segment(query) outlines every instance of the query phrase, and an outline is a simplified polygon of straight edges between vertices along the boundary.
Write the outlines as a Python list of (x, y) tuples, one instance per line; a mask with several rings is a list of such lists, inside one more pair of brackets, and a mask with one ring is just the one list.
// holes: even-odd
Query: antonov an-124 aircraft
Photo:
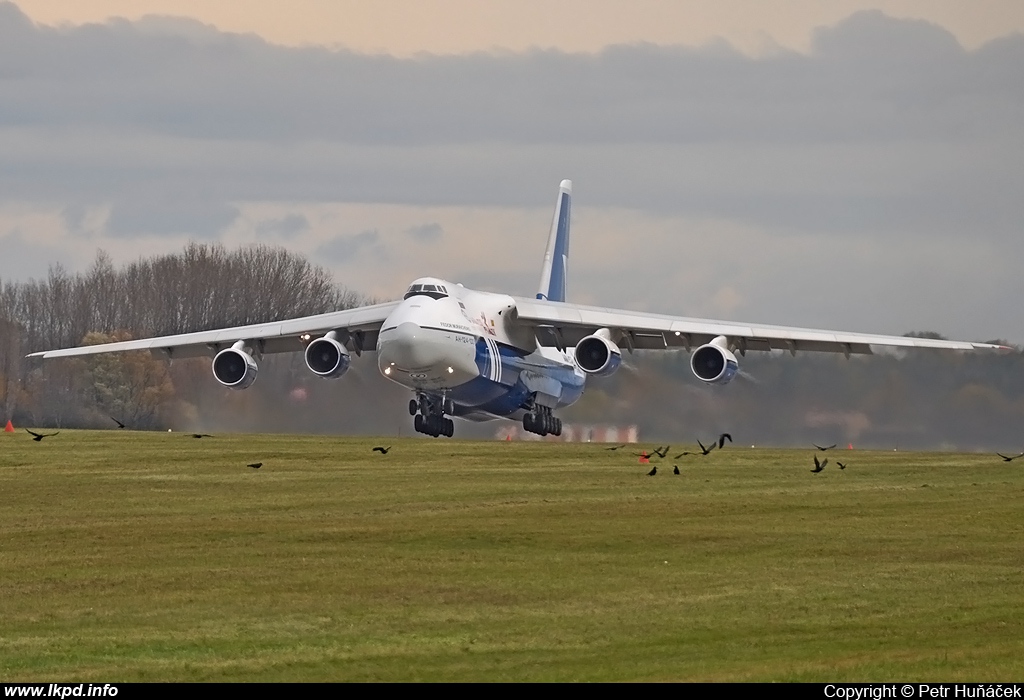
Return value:
[(349, 370), (352, 355), (375, 349), (380, 373), (415, 393), (408, 406), (416, 430), (434, 437), (454, 435), (453, 417), (476, 421), (500, 418), (520, 421), (527, 432), (560, 435), (563, 425), (553, 412), (580, 399), (588, 377), (612, 375), (620, 365), (622, 351), (680, 349), (689, 350), (691, 371), (704, 383), (728, 384), (738, 372), (737, 353), (776, 350), (871, 354), (871, 345), (959, 350), (1002, 349), (999, 345), (771, 326), (661, 315), (572, 304), (565, 299), (570, 226), (571, 181), (563, 180), (560, 185), (536, 299), (472, 290), (435, 277), (413, 280), (402, 300), (295, 319), (217, 330), (34, 353), (29, 357), (55, 358), (110, 352), (148, 350), (164, 358), (211, 356), (213, 377), (225, 387), (242, 390), (256, 381), (259, 361), (266, 353), (303, 352), (308, 370), (325, 379), (339, 379)]

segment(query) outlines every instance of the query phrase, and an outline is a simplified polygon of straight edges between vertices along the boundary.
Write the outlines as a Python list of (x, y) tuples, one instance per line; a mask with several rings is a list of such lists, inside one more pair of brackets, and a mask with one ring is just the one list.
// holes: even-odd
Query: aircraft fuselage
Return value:
[(401, 303), (383, 323), (378, 338), (378, 367), (385, 377), (415, 391), (420, 399), (416, 409), (428, 420), (431, 413), (447, 414), (474, 420), (497, 418), (521, 419), (529, 413), (550, 416), (551, 410), (574, 403), (583, 393), (586, 375), (575, 363), (571, 349), (540, 348), (533, 334), (516, 326), (514, 301), (510, 296), (470, 290), (432, 277), (415, 280)]

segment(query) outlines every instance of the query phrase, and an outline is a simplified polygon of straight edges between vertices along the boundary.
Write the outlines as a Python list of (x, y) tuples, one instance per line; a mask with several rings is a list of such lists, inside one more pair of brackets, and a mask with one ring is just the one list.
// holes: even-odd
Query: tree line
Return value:
[(565, 412), (564, 420), (638, 424), (645, 439), (689, 442), (730, 431), (740, 444), (782, 446), (838, 443), (855, 447), (892, 449), (1007, 450), (1024, 451), (1024, 356), (1019, 348), (1004, 353), (921, 350), (889, 352), (873, 356), (845, 356), (829, 354), (748, 353), (739, 359), (743, 373), (726, 386), (708, 386), (693, 377), (686, 352), (639, 352), (627, 358), (633, 371), (620, 371), (605, 381), (588, 384), (588, 397)]
[[(160, 418), (159, 403), (175, 393), (167, 371), (160, 372), (161, 363), (144, 353), (40, 364), (24, 359), (31, 352), (122, 339), (157, 336), (258, 323), (349, 308), (366, 302), (360, 295), (335, 283), (330, 273), (297, 254), (275, 247), (257, 245), (229, 251), (220, 245), (191, 243), (180, 253), (142, 259), (117, 268), (102, 250), (87, 272), (72, 274), (55, 264), (45, 280), (0, 283), (0, 411), (3, 417), (37, 425), (90, 425), (98, 422), (99, 413), (115, 411), (135, 419), (138, 427), (157, 427)], [(146, 392), (139, 384), (146, 377), (162, 390), (149, 387), (148, 409), (128, 406), (128, 396)]]

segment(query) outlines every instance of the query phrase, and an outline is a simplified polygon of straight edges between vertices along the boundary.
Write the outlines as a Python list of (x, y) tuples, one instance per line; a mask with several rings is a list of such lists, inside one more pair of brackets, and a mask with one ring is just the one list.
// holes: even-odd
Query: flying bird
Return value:
[(656, 466), (652, 468), (650, 472), (647, 473), (648, 476), (652, 476), (656, 475), (657, 471), (657, 467)]
[(653, 450), (653, 454), (657, 455), (661, 458), (665, 458), (667, 455), (667, 453), (671, 446), (667, 444), (666, 446), (657, 448), (658, 449)]
[(262, 467), (263, 463), (261, 462), (257, 462), (255, 463), (250, 463), (245, 466), (255, 469), (258, 469)]
[(836, 444), (831, 445), (826, 447), (820, 446), (816, 444), (812, 443), (812, 445), (821, 451), (826, 451), (829, 449), (835, 448)]
[(705, 456), (709, 454), (717, 445), (714, 441), (709, 447), (705, 447), (698, 439), (698, 445), (700, 446), (701, 452), (693, 452), (685, 451), (675, 456), (674, 459), (679, 459), (684, 456), (691, 455), (697, 455), (699, 454)]
[(843, 470), (845, 469), (847, 465), (841, 462), (837, 461), (837, 463), (840, 469)]
[(119, 429), (123, 429), (127, 426), (125, 424), (116, 418), (112, 416), (110, 416), (111, 420), (112, 420), (116, 423), (117, 423)]
[(42, 434), (36, 433), (30, 430), (26, 429), (27, 432), (33, 436), (32, 441), (41, 442), (43, 438), (54, 436), (60, 433), (58, 431), (51, 434)]
[(698, 444), (702, 451), (702, 455), (705, 456), (707, 455), (717, 446), (715, 442), (712, 442), (710, 446), (706, 448), (698, 439)]
[(375, 452), (380, 452), (381, 454), (386, 455), (389, 451), (391, 449), (391, 445), (386, 448), (380, 446), (376, 446), (371, 450)]
[(625, 447), (625, 443), (620, 445), (610, 447), (606, 447), (605, 450), (610, 451), (614, 451), (619, 449), (623, 447)]
[(200, 439), (206, 437), (212, 437), (212, 435), (206, 434), (202, 434), (192, 433), (192, 438), (196, 439)]
[(997, 455), (1001, 457), (1005, 462), (1010, 462), (1017, 458), (1024, 456), (1024, 452), (1018, 455), (1012, 456), (1007, 456), (997, 453)]
[(728, 440), (731, 444), (733, 440), (729, 433), (723, 433), (719, 436), (717, 444), (719, 449), (723, 449), (725, 441)]
[(824, 461), (820, 462), (815, 454), (814, 459), (815, 469), (811, 470), (813, 474), (814, 473), (818, 473), (824, 469), (828, 462), (827, 457)]

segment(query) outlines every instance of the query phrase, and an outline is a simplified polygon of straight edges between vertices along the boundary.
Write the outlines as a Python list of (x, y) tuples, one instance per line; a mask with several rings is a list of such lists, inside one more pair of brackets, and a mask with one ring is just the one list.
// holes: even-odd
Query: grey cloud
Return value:
[(70, 203), (62, 209), (61, 215), (68, 229), (72, 231), (78, 231), (82, 229), (84, 225), (84, 220), (87, 214), (87, 207), (80, 203)]
[(535, 267), (530, 269), (510, 272), (502, 269), (481, 271), (477, 269), (466, 270), (449, 281), (464, 284), (468, 288), (527, 297), (533, 297), (539, 288), (542, 256), (542, 242), (537, 246), (538, 254)]
[(48, 271), (51, 267), (58, 264), (69, 270), (75, 269), (75, 255), (67, 251), (37, 245), (31, 231), (16, 230), (10, 235), (0, 235), (0, 281), (26, 281), (30, 279), (45, 279)]
[(819, 28), (815, 33), (813, 43), (813, 53), (838, 62), (868, 62), (876, 66), (886, 66), (898, 70), (916, 70), (915, 66), (930, 66), (937, 62), (951, 63), (962, 58), (965, 52), (952, 34), (932, 23), (922, 20), (903, 20), (895, 21), (876, 10), (858, 12), (836, 26)]
[[(167, 134), (218, 139), (324, 139), (341, 142), (406, 144), (502, 142), (705, 142), (725, 139), (791, 141), (917, 136), (956, 136), (964, 127), (980, 133), (1016, 127), (1002, 102), (1010, 91), (1019, 109), (1023, 85), (999, 83), (1011, 71), (992, 63), (1015, 59), (1014, 52), (963, 51), (946, 31), (931, 24), (862, 13), (818, 34), (811, 56), (789, 52), (755, 60), (719, 46), (699, 49), (624, 44), (593, 55), (545, 51), (399, 59), (323, 49), (275, 47), (249, 35), (220, 34), (190, 21), (151, 18), (144, 24), (121, 21), (62, 30), (31, 26), (12, 4), (0, 12), (0, 35), (14, 39), (0, 47), (5, 99), (0, 116), (4, 124), (118, 124)], [(946, 111), (936, 112), (926, 98), (939, 99)], [(972, 96), (971, 105), (957, 102), (962, 95)]]
[(422, 243), (435, 243), (440, 241), (443, 236), (443, 229), (438, 223), (429, 223), (413, 227), (405, 231), (405, 234), (416, 241)]
[(274, 219), (260, 222), (255, 226), (255, 230), (258, 236), (269, 235), (277, 235), (286, 237), (290, 237), (309, 230), (310, 226), (308, 219), (304, 216), (299, 214), (290, 214), (279, 219)]
[(185, 234), (200, 239), (212, 239), (238, 217), (238, 209), (225, 203), (200, 199), (174, 199), (158, 197), (146, 200), (126, 200), (115, 202), (106, 228), (113, 236), (128, 237), (146, 234)]
[(316, 257), (318, 261), (324, 260), (334, 263), (348, 262), (367, 250), (374, 250), (379, 252), (383, 250), (379, 242), (380, 236), (376, 230), (371, 230), (352, 235), (338, 236), (323, 244), (317, 250)]

